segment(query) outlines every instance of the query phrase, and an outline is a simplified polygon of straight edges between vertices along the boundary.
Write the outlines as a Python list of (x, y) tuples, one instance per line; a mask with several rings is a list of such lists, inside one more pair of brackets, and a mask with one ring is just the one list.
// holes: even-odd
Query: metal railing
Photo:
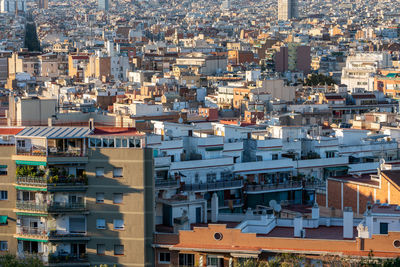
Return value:
[(16, 208), (22, 210), (39, 211), (43, 212), (47, 212), (48, 208), (48, 204), (46, 203), (41, 204), (37, 203), (34, 201), (17, 201), (16, 204)]
[(155, 186), (158, 187), (179, 187), (179, 181), (175, 180), (166, 180), (156, 179), (155, 182)]
[(48, 231), (47, 230), (46, 228), (38, 227), (18, 226), (16, 230), (17, 234), (22, 235), (30, 235), (43, 236), (47, 236)]
[(45, 177), (33, 177), (25, 176), (27, 177), (22, 176), (18, 176), (16, 177), (17, 183), (18, 184), (35, 185), (46, 186), (47, 182), (47, 178)]
[(87, 262), (88, 260), (88, 255), (85, 253), (80, 254), (76, 254), (66, 253), (68, 254), (56, 255), (49, 255), (49, 263), (62, 263), (83, 262)]
[(49, 211), (56, 211), (69, 210), (73, 211), (76, 210), (82, 210), (86, 209), (86, 205), (85, 203), (63, 202), (54, 202), (49, 205)]
[(236, 187), (242, 187), (243, 185), (243, 180), (234, 180), (230, 181), (221, 181), (208, 183), (202, 184), (184, 184), (182, 190), (185, 191), (209, 191), (219, 189), (229, 188)]
[(256, 185), (247, 185), (246, 188), (247, 192), (267, 191), (279, 190), (286, 189), (290, 189), (294, 188), (303, 187), (302, 182), (289, 182), (287, 183), (272, 184)]

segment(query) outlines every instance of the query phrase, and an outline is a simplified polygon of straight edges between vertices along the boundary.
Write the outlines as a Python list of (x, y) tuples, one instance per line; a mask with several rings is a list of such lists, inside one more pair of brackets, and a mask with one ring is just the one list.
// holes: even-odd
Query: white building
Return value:
[(0, 13), (15, 13), (17, 8), (18, 11), (26, 12), (26, 0), (0, 0)]
[(347, 57), (346, 64), (345, 68), (342, 69), (341, 83), (347, 85), (348, 91), (352, 93), (355, 92), (369, 91), (373, 91), (374, 85), (374, 76), (378, 69), (388, 68), (392, 67), (392, 63), (390, 54), (383, 52), (377, 52), (375, 53), (359, 53)]

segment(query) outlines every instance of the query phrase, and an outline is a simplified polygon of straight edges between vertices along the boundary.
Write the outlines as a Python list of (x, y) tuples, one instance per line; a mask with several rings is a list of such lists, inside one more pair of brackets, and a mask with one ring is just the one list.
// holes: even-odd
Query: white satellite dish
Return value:
[(280, 204), (276, 204), (273, 208), (275, 212), (279, 213), (282, 209), (282, 208)]
[(274, 208), (277, 204), (276, 200), (270, 200), (269, 203), (269, 207)]
[(183, 123), (183, 119), (181, 117), (178, 119), (178, 123), (182, 124)]

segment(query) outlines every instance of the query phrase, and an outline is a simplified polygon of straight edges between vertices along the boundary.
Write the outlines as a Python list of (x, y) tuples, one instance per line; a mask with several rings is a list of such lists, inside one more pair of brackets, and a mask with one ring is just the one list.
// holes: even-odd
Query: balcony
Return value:
[(169, 156), (165, 156), (167, 157), (155, 157), (154, 160), (154, 164), (155, 168), (169, 167), (171, 163), (171, 157)]
[(25, 176), (16, 176), (16, 181), (17, 185), (30, 186), (44, 187), (49, 186), (48, 191), (62, 191), (66, 187), (75, 186), (79, 187), (84, 190), (87, 188), (87, 179), (86, 175), (78, 177), (60, 177), (56, 175), (54, 176), (45, 176), (41, 177)]
[(81, 212), (86, 211), (86, 204), (84, 203), (75, 203), (67, 202), (69, 203), (63, 202), (54, 202), (50, 204), (48, 208), (49, 212), (55, 213), (62, 212)]
[(279, 191), (283, 191), (298, 190), (303, 188), (302, 182), (290, 182), (286, 183), (275, 184), (255, 185), (248, 185), (246, 186), (246, 190), (247, 194), (255, 194), (273, 192)]
[(170, 180), (156, 179), (155, 182), (155, 187), (158, 189), (168, 189), (179, 188), (180, 185), (178, 180)]
[(22, 185), (37, 186), (46, 186), (47, 184), (47, 178), (45, 177), (40, 177), (18, 176), (16, 177), (17, 183), (18, 185)]
[(75, 232), (71, 233), (69, 232), (65, 233), (59, 232), (56, 230), (51, 230), (53, 231), (49, 231), (49, 240), (54, 241), (72, 241), (76, 240), (79, 241), (83, 240), (87, 240), (91, 239), (87, 236), (87, 234), (84, 229), (80, 232)]
[(17, 226), (16, 231), (16, 235), (21, 236), (31, 236), (35, 237), (39, 239), (47, 238), (47, 236), (48, 232), (46, 228), (38, 227), (21, 226)]
[(78, 254), (64, 253), (62, 254), (57, 255), (51, 254), (49, 256), (49, 263), (52, 264), (63, 263), (61, 264), (69, 263), (73, 264), (74, 263), (88, 263), (88, 256), (86, 253)]
[(48, 208), (48, 207), (47, 203), (43, 204), (40, 204), (34, 201), (17, 201), (16, 204), (16, 209), (22, 210), (26, 210), (38, 212), (47, 212)]
[(187, 184), (183, 185), (182, 190), (185, 191), (200, 192), (205, 191), (203, 192), (210, 191), (216, 191), (229, 189), (242, 188), (243, 186), (243, 180), (233, 180), (231, 181), (223, 181), (213, 182), (202, 184)]

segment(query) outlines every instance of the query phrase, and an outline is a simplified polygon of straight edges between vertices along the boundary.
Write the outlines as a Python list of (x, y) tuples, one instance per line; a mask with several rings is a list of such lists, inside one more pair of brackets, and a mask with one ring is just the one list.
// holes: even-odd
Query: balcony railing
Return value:
[(16, 204), (16, 208), (22, 210), (27, 210), (41, 212), (47, 212), (48, 208), (48, 204), (47, 203), (41, 204), (37, 203), (34, 201), (17, 201)]
[(85, 210), (86, 208), (86, 204), (84, 203), (79, 203), (67, 202), (69, 203), (61, 202), (54, 202), (49, 205), (49, 211), (64, 211), (64, 210), (68, 211), (72, 211)]
[(42, 148), (33, 148), (17, 147), (17, 155), (35, 156), (46, 156), (46, 150)]
[(17, 183), (18, 184), (31, 185), (46, 186), (47, 182), (47, 178), (45, 177), (28, 177), (18, 176), (16, 177)]
[(179, 187), (179, 181), (175, 180), (166, 180), (156, 179), (155, 182), (155, 187), (158, 188), (177, 187)]
[(266, 191), (283, 190), (287, 189), (290, 190), (294, 188), (299, 188), (303, 186), (302, 183), (303, 182), (289, 182), (287, 183), (272, 184), (256, 185), (247, 185), (246, 187), (246, 191), (249, 192), (259, 192)]
[(18, 228), (17, 226), (16, 233), (19, 235), (28, 235), (43, 236), (47, 236), (47, 232), (48, 233), (46, 228), (36, 227), (19, 226)]
[(233, 180), (231, 181), (221, 181), (208, 183), (202, 184), (184, 184), (182, 190), (185, 191), (209, 191), (222, 189), (235, 188), (239, 188), (243, 186), (243, 180)]
[(17, 155), (34, 156), (39, 156), (60, 157), (84, 157), (86, 156), (82, 149), (80, 148), (71, 149), (64, 151), (60, 151), (54, 150), (50, 147), (47, 151), (46, 148), (37, 148), (33, 147), (29, 148), (21, 147), (17, 147), (16, 151)]
[(49, 255), (49, 263), (68, 263), (83, 262), (87, 262), (88, 260), (88, 256), (86, 253), (78, 254), (74, 254), (66, 253), (68, 254), (56, 255)]
[(224, 200), (224, 207), (230, 207), (230, 205), (235, 206), (242, 205), (243, 203), (242, 199), (232, 199), (230, 200)]
[(57, 179), (50, 177), (40, 177), (20, 176), (16, 176), (17, 184), (26, 185), (39, 186), (54, 185), (52, 184), (62, 185), (77, 185), (81, 186), (86, 184), (87, 182), (87, 178), (85, 177), (76, 177), (72, 178), (64, 177), (57, 177)]

